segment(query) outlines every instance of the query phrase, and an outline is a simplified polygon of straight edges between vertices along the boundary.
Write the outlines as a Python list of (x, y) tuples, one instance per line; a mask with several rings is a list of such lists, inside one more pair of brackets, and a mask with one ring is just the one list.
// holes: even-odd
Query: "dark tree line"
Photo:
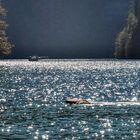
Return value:
[(8, 26), (5, 20), (7, 12), (2, 6), (1, 1), (0, 2), (0, 55), (7, 55), (11, 53), (11, 50), (13, 46), (8, 40), (7, 36), (6, 35), (6, 30)]

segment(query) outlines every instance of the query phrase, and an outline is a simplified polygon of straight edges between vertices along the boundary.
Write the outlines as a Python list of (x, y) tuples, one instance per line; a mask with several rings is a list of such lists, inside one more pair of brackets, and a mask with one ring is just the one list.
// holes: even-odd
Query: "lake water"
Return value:
[[(66, 60), (45, 60), (37, 62), (29, 62), (26, 60), (8, 60), (6, 61), (0, 61), (0, 140), (30, 140), (34, 139), (37, 140), (74, 140), (101, 139), (105, 140), (114, 139), (124, 139), (129, 140), (136, 139), (140, 139), (140, 65), (140, 61), (127, 61), (105, 60), (78, 60), (74, 61)], [(82, 98), (90, 100), (94, 103), (90, 106), (80, 105), (67, 105), (64, 101), (68, 98)]]

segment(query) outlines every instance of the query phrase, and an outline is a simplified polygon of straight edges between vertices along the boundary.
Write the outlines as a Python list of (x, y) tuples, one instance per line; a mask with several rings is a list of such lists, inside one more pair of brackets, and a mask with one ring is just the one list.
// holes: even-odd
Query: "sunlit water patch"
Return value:
[[(53, 60), (47, 60), (36, 62), (29, 62), (26, 60), (14, 60), (10, 61), (0, 61), (0, 139), (21, 139), (30, 140), (34, 139), (43, 140), (53, 140), (62, 139), (66, 140), (99, 139), (140, 139), (140, 118), (139, 120), (140, 112), (140, 61), (116, 61), (112, 60), (108, 61), (102, 60), (94, 60), (90, 61), (86, 60), (81, 60), (73, 61), (67, 60), (63, 61)], [(73, 105), (71, 106), (64, 103), (67, 98), (82, 98), (91, 100), (92, 105), (88, 106), (83, 105)]]

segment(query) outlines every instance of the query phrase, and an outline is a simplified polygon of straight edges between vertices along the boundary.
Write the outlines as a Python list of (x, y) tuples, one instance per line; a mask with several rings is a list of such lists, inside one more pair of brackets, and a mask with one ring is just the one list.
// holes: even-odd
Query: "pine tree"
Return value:
[(8, 38), (6, 36), (6, 30), (8, 25), (6, 24), (5, 19), (7, 11), (2, 7), (1, 0), (0, 2), (0, 55), (7, 55), (11, 53), (11, 49), (13, 46), (8, 40)]

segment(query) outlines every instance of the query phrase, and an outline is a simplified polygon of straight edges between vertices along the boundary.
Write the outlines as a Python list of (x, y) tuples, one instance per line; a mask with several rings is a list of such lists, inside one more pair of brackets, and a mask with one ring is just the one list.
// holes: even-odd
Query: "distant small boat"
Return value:
[(39, 57), (37, 56), (30, 56), (28, 60), (31, 61), (38, 61), (39, 59)]
[(71, 104), (91, 104), (91, 102), (89, 102), (89, 101), (85, 99), (80, 99), (75, 98), (71, 99), (66, 99), (66, 103)]

